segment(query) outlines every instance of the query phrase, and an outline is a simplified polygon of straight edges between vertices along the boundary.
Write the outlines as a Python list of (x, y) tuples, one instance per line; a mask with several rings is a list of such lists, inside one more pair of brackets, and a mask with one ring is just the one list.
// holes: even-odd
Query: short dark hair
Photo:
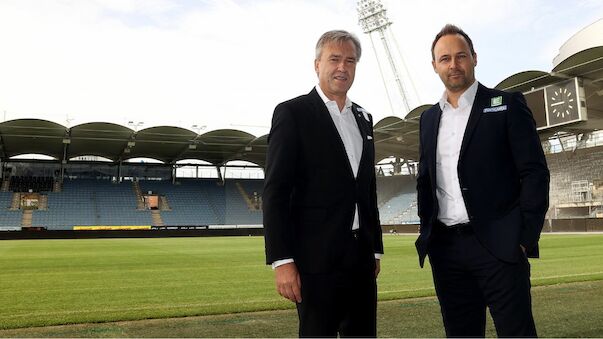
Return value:
[(333, 30), (324, 33), (319, 39), (316, 45), (315, 54), (315, 59), (320, 59), (322, 52), (323, 47), (328, 43), (334, 42), (341, 43), (348, 41), (352, 41), (355, 47), (356, 51), (356, 61), (359, 61), (362, 53), (361, 45), (359, 39), (353, 34), (343, 30)]
[(432, 44), (431, 48), (432, 60), (435, 60), (434, 48), (438, 40), (442, 37), (446, 35), (452, 35), (459, 34), (465, 39), (469, 46), (471, 54), (474, 56), (476, 54), (474, 48), (471, 38), (466, 34), (463, 30), (456, 26), (451, 24), (446, 24), (436, 36)]

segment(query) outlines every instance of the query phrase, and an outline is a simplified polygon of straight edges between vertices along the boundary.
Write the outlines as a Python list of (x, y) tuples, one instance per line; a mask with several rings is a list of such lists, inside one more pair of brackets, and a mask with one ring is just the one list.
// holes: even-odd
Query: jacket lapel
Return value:
[(327, 131), (325, 136), (329, 145), (335, 145), (335, 153), (332, 155), (339, 158), (338, 163), (345, 163), (347, 173), (353, 178), (353, 172), (342, 140), (332, 118), (330, 113), (315, 88), (308, 94), (314, 112), (316, 112), (315, 119), (317, 126), (323, 126)]
[(486, 88), (482, 85), (478, 83), (478, 88), (465, 131), (463, 138), (459, 155), (459, 162), (463, 157), (464, 153), (482, 114), (483, 107), (486, 107), (488, 97), (486, 92)]
[[(359, 164), (358, 174), (357, 177), (360, 177), (361, 170), (363, 169), (368, 155), (368, 153), (371, 149), (370, 145), (373, 140), (369, 141), (368, 136), (370, 135), (372, 139), (372, 136), (370, 130), (372, 127), (372, 123), (366, 120), (363, 113), (359, 110), (357, 104), (352, 104), (352, 113), (356, 121), (357, 125), (359, 129), (362, 140), (362, 152)], [(373, 166), (375, 164), (369, 164)]]
[(437, 142), (439, 130), (440, 123), (442, 114), (442, 111), (439, 105), (440, 104), (436, 104), (436, 109), (435, 114), (431, 120), (429, 121), (429, 125), (425, 127), (427, 127), (428, 135), (430, 139), (428, 145), (432, 146), (429, 150), (430, 160), (428, 164), (430, 173), (434, 174), (430, 176), (431, 178), (431, 185), (435, 190), (436, 184), (436, 171), (437, 149)]

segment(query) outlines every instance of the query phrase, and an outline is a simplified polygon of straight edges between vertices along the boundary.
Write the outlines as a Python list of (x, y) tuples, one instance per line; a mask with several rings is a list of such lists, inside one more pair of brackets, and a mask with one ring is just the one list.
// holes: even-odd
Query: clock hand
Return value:
[(562, 102), (559, 102), (551, 104), (551, 107), (563, 104), (566, 102), (564, 101), (560, 101)]

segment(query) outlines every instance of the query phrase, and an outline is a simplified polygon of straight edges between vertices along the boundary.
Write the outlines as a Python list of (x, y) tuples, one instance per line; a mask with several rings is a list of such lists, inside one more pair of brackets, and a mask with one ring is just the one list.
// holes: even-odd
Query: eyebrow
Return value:
[[(328, 55), (329, 60), (331, 58), (343, 58), (343, 55), (339, 54), (332, 54)], [(357, 61), (357, 57), (353, 56), (354, 57), (347, 57), (344, 59), (349, 60)]]
[[(468, 55), (470, 54), (465, 51), (460, 51), (454, 54), (455, 56), (462, 55)], [(444, 57), (449, 57), (453, 55), (448, 53), (446, 54), (442, 54), (442, 55), (438, 57), (438, 60)]]

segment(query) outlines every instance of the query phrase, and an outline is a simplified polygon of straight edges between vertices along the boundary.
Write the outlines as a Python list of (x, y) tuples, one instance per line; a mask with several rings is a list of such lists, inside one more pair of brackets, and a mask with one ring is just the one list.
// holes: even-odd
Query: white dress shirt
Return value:
[[(343, 110), (340, 111), (336, 101), (328, 99), (318, 84), (315, 88), (327, 108), (342, 141), (351, 167), (355, 178), (357, 177), (360, 162), (362, 154), (363, 144), (363, 139), (356, 121), (353, 115), (352, 106), (352, 102), (347, 96)], [(352, 230), (359, 230), (359, 222), (358, 209), (356, 204), (355, 209)], [(293, 259), (278, 260), (272, 263), (272, 267), (274, 268), (287, 263), (293, 262)], [(382, 254), (375, 252), (375, 258), (380, 259)]]
[[(316, 89), (326, 106), (329, 112), (342, 141), (351, 167), (355, 178), (357, 177), (360, 161), (362, 154), (363, 142), (361, 134), (355, 118), (354, 118), (352, 110), (352, 102), (347, 96), (345, 103), (344, 108), (340, 111), (336, 101), (328, 99), (321, 89), (317, 84)], [(359, 227), (358, 213), (356, 207), (352, 230), (358, 229)]]
[(469, 222), (469, 218), (462, 194), (458, 176), (458, 165), (461, 146), (468, 121), (478, 88), (478, 83), (476, 80), (460, 97), (458, 101), (458, 107), (454, 108), (447, 100), (446, 91), (439, 102), (442, 112), (437, 139), (436, 156), (436, 195), (439, 205), (438, 220), (449, 226), (456, 224)]

